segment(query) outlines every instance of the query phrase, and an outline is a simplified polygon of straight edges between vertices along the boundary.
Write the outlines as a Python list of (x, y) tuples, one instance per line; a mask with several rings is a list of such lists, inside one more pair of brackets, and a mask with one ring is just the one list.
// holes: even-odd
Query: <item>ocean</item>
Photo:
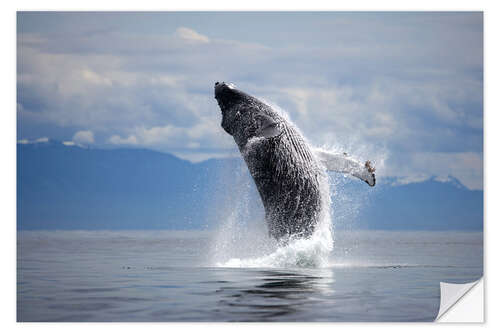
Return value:
[(440, 299), (439, 282), (460, 283), (475, 281), (483, 275), (483, 236), (482, 232), (338, 231), (333, 232), (333, 246), (326, 251), (318, 243), (296, 242), (281, 247), (257, 232), (248, 237), (246, 233), (225, 230), (213, 231), (17, 231), (17, 320), (23, 322), (186, 322), (255, 321), (300, 322), (433, 321), (438, 314)]

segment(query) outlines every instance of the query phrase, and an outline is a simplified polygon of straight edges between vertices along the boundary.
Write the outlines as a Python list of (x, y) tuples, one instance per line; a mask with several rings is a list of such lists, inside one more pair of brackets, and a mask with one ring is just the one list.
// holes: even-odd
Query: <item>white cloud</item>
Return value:
[(208, 37), (201, 34), (191, 29), (184, 27), (179, 27), (176, 31), (176, 35), (185, 40), (189, 42), (198, 43), (208, 43), (211, 41)]
[(423, 182), (430, 179), (432, 177), (428, 174), (412, 174), (410, 175), (402, 176), (398, 177), (392, 185), (406, 185), (412, 183), (418, 183)]
[(109, 143), (116, 145), (137, 145), (138, 143), (137, 138), (133, 135), (128, 136), (130, 137), (124, 138), (123, 138), (118, 135), (112, 135), (108, 140)]
[[(473, 187), (478, 185), (482, 176), (482, 33), (475, 30), (483, 24), (477, 15), (460, 14), (394, 15), (390, 18), (374, 15), (330, 15), (302, 21), (301, 25), (289, 25), (286, 33), (281, 29), (270, 29), (288, 22), (285, 14), (275, 22), (249, 26), (244, 20), (229, 34), (209, 25), (195, 30), (185, 20), (162, 31), (142, 23), (140, 29), (123, 30), (121, 24), (110, 24), (115, 28), (92, 32), (109, 23), (94, 19), (90, 22), (84, 15), (79, 17), (80, 24), (61, 27), (56, 34), (44, 29), (18, 33), (18, 116), (32, 125), (49, 124), (58, 128), (80, 128), (92, 133), (92, 143), (86, 136), (87, 143), (137, 146), (169, 151), (176, 149), (194, 150), (234, 148), (234, 142), (220, 127), (220, 112), (213, 97), (214, 81), (233, 81), (242, 89), (279, 105), (289, 112), (291, 118), (313, 144), (340, 147), (363, 158), (376, 160), (380, 166), (387, 162), (387, 175), (425, 176), (434, 172), (444, 176), (451, 174)], [(428, 166), (416, 157), (410, 157), (410, 166), (401, 156), (418, 156), (419, 152), (453, 154), (428, 160)], [(469, 152), (479, 155), (479, 159), (457, 158)], [(106, 142), (95, 142), (94, 134)], [(63, 24), (53, 19), (50, 24)], [(384, 159), (389, 151), (391, 159)]]
[(223, 133), (219, 126), (209, 122), (202, 122), (190, 127), (177, 127), (172, 125), (149, 127), (151, 128), (142, 127), (138, 127), (132, 130), (128, 135), (122, 136), (115, 134), (108, 138), (108, 143), (119, 145), (137, 145), (167, 151), (170, 149), (179, 149), (186, 148), (190, 149), (207, 148), (225, 149), (232, 148), (234, 145), (231, 138)]
[(28, 144), (43, 143), (47, 143), (49, 142), (49, 138), (45, 137), (41, 137), (33, 140), (25, 139), (26, 138), (18, 140), (17, 143), (22, 144)]
[(108, 78), (92, 71), (87, 69), (83, 69), (82, 71), (81, 69), (81, 76), (83, 79), (91, 84), (101, 86), (101, 85), (106, 86), (110, 86), (112, 85), (112, 81)]
[(236, 152), (230, 152), (218, 153), (214, 152), (206, 153), (193, 151), (191, 152), (188, 151), (180, 152), (173, 151), (172, 153), (179, 158), (187, 160), (193, 163), (201, 162), (210, 159), (214, 159), (231, 158), (240, 157), (239, 152), (235, 153)]
[(92, 131), (78, 131), (73, 137), (73, 142), (76, 144), (80, 145), (84, 145), (93, 144), (94, 142), (94, 135)]

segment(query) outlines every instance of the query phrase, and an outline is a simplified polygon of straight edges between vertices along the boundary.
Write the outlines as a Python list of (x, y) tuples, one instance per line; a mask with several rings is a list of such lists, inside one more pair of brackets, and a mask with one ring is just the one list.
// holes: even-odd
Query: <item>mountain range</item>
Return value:
[[(17, 230), (180, 229), (205, 229), (215, 227), (223, 218), (236, 213), (242, 220), (249, 221), (263, 217), (263, 209), (254, 185), (243, 162), (239, 158), (213, 159), (198, 163), (193, 163), (178, 158), (173, 155), (145, 149), (89, 149), (51, 141), (17, 145)], [(330, 174), (334, 224), (336, 228), (353, 229), (400, 230), (483, 230), (483, 191), (468, 189), (452, 176), (446, 181), (433, 178), (417, 183), (401, 184), (394, 178), (381, 178), (373, 189), (366, 184), (348, 176)]]

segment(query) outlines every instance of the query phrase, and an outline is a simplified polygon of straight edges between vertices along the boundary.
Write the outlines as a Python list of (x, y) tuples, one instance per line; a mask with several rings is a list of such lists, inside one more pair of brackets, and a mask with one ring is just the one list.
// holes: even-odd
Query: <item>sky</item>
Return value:
[(133, 147), (155, 149), (195, 161), (238, 154), (233, 139), (220, 128), (221, 115), (213, 95), (215, 81), (233, 82), (239, 88), (285, 110), (311, 144), (349, 153), (357, 158), (373, 160), (379, 176), (396, 177), (402, 183), (421, 181), (433, 176), (445, 180), (452, 175), (470, 189), (483, 189), (483, 15), (479, 12), (354, 12), (232, 12), (50, 13), (19, 12), (17, 16), (17, 134), (19, 143), (43, 142), (48, 138), (75, 144), (106, 148)]

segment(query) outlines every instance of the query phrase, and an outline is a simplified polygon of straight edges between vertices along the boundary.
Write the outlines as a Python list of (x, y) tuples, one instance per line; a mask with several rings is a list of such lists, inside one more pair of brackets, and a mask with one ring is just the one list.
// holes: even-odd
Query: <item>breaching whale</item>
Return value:
[(239, 90), (231, 83), (215, 82), (215, 96), (222, 113), (222, 128), (233, 137), (255, 183), (264, 207), (269, 234), (277, 240), (286, 240), (292, 237), (308, 237), (313, 233), (320, 217), (320, 213), (324, 198), (321, 196), (320, 182), (327, 177), (326, 170), (351, 174), (372, 186), (376, 185), (374, 170), (369, 161), (363, 164), (356, 161), (344, 154), (333, 154), (325, 151), (315, 150), (309, 145), (297, 129), (282, 115), (267, 104), (254, 97)]

